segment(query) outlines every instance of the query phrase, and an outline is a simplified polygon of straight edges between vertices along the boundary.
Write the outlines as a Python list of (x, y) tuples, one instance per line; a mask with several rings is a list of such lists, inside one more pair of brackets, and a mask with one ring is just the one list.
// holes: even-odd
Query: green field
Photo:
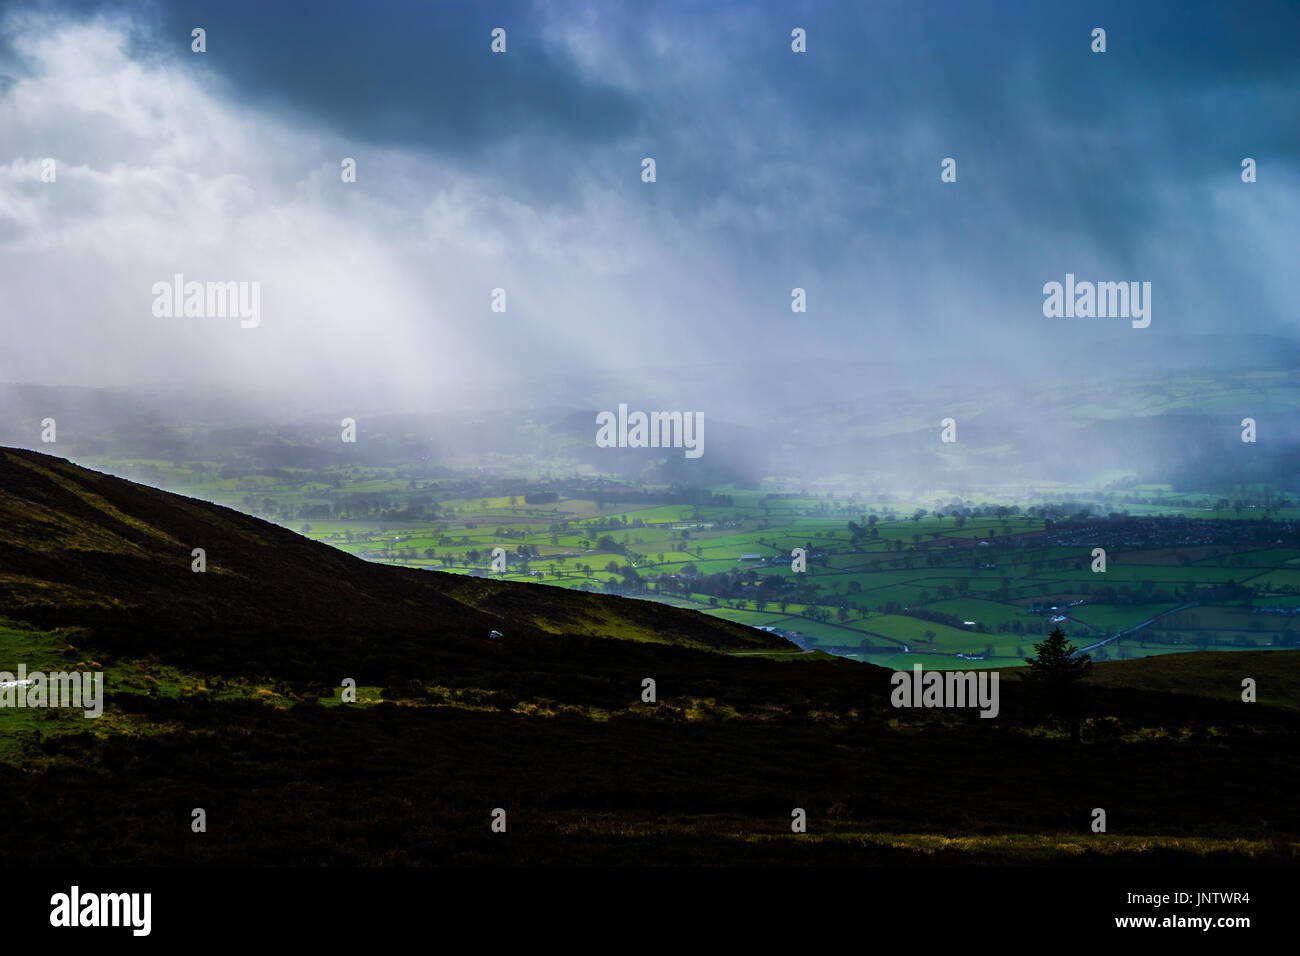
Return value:
[[(996, 503), (935, 499), (927, 503), (854, 494), (796, 494), (780, 489), (713, 488), (706, 503), (627, 503), (575, 496), (530, 505), (523, 494), (496, 494), (482, 478), (483, 495), (467, 494), (465, 474), (420, 479), (413, 467), (300, 468), (222, 479), (217, 465), (136, 460), (109, 463), (120, 474), (145, 473), (163, 487), (257, 514), (369, 561), (613, 593), (697, 609), (744, 624), (789, 631), (800, 645), (893, 666), (914, 654), (936, 666), (979, 658), (970, 666), (1018, 666), (1047, 631), (1058, 624), (1079, 647), (1106, 641), (1099, 658), (1138, 657), (1186, 650), (1300, 646), (1300, 617), (1271, 612), (1300, 605), (1300, 542), (1246, 539), (1222, 544), (1125, 543), (1110, 549), (1105, 572), (1091, 570), (1091, 547), (1055, 532), (1046, 508), (999, 498)], [(1252, 505), (1230, 510), (1211, 498), (1150, 484), (1129, 489), (1125, 506), (1130, 515), (1180, 513), (1184, 522), (1201, 512), (1218, 527), (1245, 526)], [(807, 551), (806, 570), (791, 570), (791, 550)], [(1095, 511), (1115, 505), (1110, 494), (1094, 498)], [(1185, 603), (1197, 604), (1197, 614), (1166, 614)], [(504, 551), (505, 571), (493, 568), (494, 548)], [(630, 484), (607, 479), (612, 499)]]

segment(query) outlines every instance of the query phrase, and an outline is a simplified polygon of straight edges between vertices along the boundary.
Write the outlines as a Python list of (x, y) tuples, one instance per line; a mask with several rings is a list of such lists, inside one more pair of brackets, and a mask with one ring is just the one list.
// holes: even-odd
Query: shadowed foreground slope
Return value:
[[(103, 717), (93, 721), (72, 710), (0, 709), (0, 833), (10, 866), (50, 863), (466, 864), (1295, 862), (1297, 856), (1300, 714), (1268, 699), (1297, 685), (1298, 652), (1240, 652), (1198, 668), (1193, 654), (1162, 670), (1161, 660), (1109, 664), (1091, 694), (1083, 746), (1070, 747), (1063, 730), (1029, 710), (1019, 681), (1005, 681), (998, 719), (982, 720), (974, 710), (900, 710), (889, 706), (889, 672), (844, 660), (735, 658), (717, 650), (783, 646), (775, 638), (715, 619), (646, 602), (372, 565), (237, 512), (110, 478), (34, 452), (0, 449), (0, 668), (103, 670), (109, 693)], [(1260, 704), (1243, 704), (1230, 691), (1244, 673), (1260, 681)], [(509, 814), (506, 834), (489, 831), (490, 813), (499, 806)], [(1109, 832), (1090, 832), (1094, 807), (1107, 809)], [(793, 808), (808, 811), (808, 833), (790, 832)], [(189, 570), (195, 546), (207, 552), (207, 572)], [(357, 681), (357, 701), (340, 700), (341, 679)], [(191, 811), (207, 811), (207, 833), (192, 832)], [(657, 701), (641, 700), (644, 678), (656, 681)]]
[[(471, 640), (477, 645), (494, 629), (518, 638), (563, 634), (618, 637), (723, 649), (793, 649), (784, 639), (696, 612), (614, 597), (371, 564), (252, 516), (81, 468), (64, 460), (29, 451), (0, 448), (0, 614), (39, 626), (87, 626), (116, 646), (215, 667), (232, 662), (242, 671), (253, 658), (286, 679), (301, 678), (301, 668), (346, 648), (340, 656), (352, 659), (357, 641), (368, 645), (397, 640), (418, 660), (424, 643)], [(205, 550), (206, 573), (190, 570), (195, 547)], [(217, 634), (220, 648), (204, 647)]]

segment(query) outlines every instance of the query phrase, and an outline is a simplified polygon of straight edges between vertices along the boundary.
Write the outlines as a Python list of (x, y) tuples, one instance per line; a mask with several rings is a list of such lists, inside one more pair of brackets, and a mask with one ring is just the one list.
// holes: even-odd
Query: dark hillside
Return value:
[[(0, 667), (102, 669), (108, 693), (102, 718), (87, 719), (73, 709), (0, 709), (0, 833), (13, 866), (49, 863), (218, 864), (745, 863), (1294, 863), (1300, 846), (1300, 715), (1293, 708), (1300, 651), (1191, 654), (1103, 665), (1089, 693), (1082, 744), (1031, 705), (1022, 682), (1007, 673), (996, 720), (969, 709), (894, 709), (888, 670), (806, 654), (760, 632), (655, 603), (370, 564), (241, 513), (98, 474), (40, 453), (0, 450)], [(509, 837), (490, 833), (487, 819), (495, 806), (509, 811)], [(1240, 702), (1241, 676), (1259, 680), (1259, 704)], [(737, 648), (782, 651), (782, 660), (723, 653)], [(808, 833), (790, 832), (791, 809), (807, 810)], [(1110, 814), (1106, 835), (1089, 830), (1096, 806)], [(189, 570), (193, 547), (207, 549), (208, 571)], [(208, 833), (190, 830), (195, 806), (209, 813)], [(357, 681), (356, 701), (341, 700), (340, 679)], [(646, 677), (656, 681), (657, 700), (640, 699)]]
[[(293, 679), (309, 659), (340, 665), (355, 658), (358, 645), (385, 645), (404, 654), (409, 667), (437, 646), (481, 645), (492, 629), (519, 640), (563, 634), (634, 639), (717, 649), (792, 648), (782, 638), (687, 610), (611, 596), (375, 565), (240, 512), (87, 470), (60, 459), (30, 451), (4, 449), (0, 451), (0, 615), (40, 627), (85, 626), (114, 647), (225, 673), (240, 672), (254, 659), (284, 679)], [(207, 572), (191, 571), (192, 549), (205, 549)]]

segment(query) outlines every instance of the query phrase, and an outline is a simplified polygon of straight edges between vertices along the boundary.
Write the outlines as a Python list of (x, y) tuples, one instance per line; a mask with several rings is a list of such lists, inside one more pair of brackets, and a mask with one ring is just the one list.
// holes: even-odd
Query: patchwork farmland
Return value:
[[(1004, 667), (1018, 665), (1054, 625), (1100, 661), (1191, 651), (1300, 647), (1300, 536), (1290, 503), (1239, 501), (1177, 494), (1156, 485), (1130, 489), (1121, 506), (1112, 498), (1052, 505), (978, 504), (953, 497), (932, 499), (926, 507), (850, 493), (807, 494), (725, 487), (708, 492), (636, 487), (614, 481), (552, 482), (562, 490), (501, 494), (491, 479), (463, 474), (420, 480), (393, 468), (219, 478), (203, 466), (115, 462), (117, 473), (151, 479), (171, 489), (249, 511), (373, 562), (611, 593), (687, 607), (785, 636), (801, 647), (891, 667)], [(1105, 569), (1094, 570), (1095, 547), (1106, 549)], [(804, 553), (804, 570), (794, 570), (796, 548)], [(662, 503), (676, 493), (696, 500)]]

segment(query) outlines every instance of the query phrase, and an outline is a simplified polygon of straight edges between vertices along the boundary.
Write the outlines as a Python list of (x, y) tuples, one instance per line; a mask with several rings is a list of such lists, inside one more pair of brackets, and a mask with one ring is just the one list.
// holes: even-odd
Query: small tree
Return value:
[(1077, 744), (1080, 739), (1080, 713), (1083, 695), (1082, 680), (1091, 672), (1092, 662), (1090, 655), (1077, 653), (1073, 644), (1068, 641), (1059, 625), (1051, 631), (1045, 640), (1034, 645), (1036, 656), (1024, 658), (1029, 667), (1025, 678), (1045, 707), (1068, 720), (1071, 727), (1071, 741)]

